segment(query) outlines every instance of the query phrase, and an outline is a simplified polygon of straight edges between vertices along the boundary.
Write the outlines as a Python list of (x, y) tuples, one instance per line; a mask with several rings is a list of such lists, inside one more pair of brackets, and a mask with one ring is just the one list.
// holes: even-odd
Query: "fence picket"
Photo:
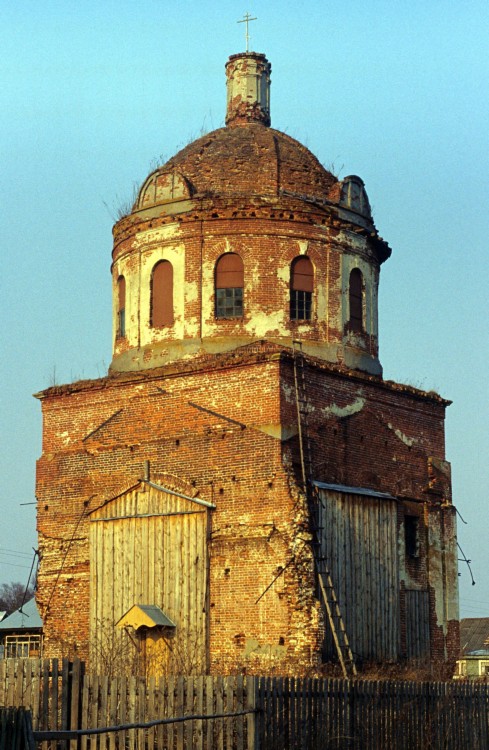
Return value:
[[(214, 712), (214, 681), (212, 677), (206, 676), (204, 681), (205, 689), (205, 709), (207, 715), (212, 715)], [(213, 739), (216, 721), (208, 720), (205, 724), (205, 748), (208, 750), (213, 747)]]
[[(110, 693), (108, 699), (109, 708), (108, 709), (109, 725), (113, 726), (117, 724), (117, 710), (119, 686), (119, 679), (116, 677), (111, 680), (110, 685)], [(112, 732), (109, 736), (109, 750), (116, 750), (116, 734)], [(69, 750), (76, 750), (76, 745), (74, 748)]]

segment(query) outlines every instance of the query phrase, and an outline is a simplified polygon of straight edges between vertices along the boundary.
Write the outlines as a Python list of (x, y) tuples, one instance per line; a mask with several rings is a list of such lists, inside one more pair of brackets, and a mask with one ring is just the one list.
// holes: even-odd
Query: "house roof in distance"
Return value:
[(482, 618), (465, 618), (460, 621), (460, 638), (461, 652), (464, 656), (480, 652), (489, 654), (489, 616)]
[(38, 611), (35, 598), (32, 598), (31, 600), (23, 604), (23, 606), (11, 614), (0, 622), (0, 631), (28, 631), (40, 629), (44, 626)]

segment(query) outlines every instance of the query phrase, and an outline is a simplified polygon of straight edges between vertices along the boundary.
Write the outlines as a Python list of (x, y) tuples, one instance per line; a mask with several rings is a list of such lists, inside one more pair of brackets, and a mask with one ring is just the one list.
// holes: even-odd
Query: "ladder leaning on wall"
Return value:
[(324, 604), (341, 667), (345, 678), (356, 676), (357, 672), (346, 630), (330, 572), (326, 563), (326, 559), (322, 554), (320, 518), (320, 512), (321, 500), (317, 489), (312, 482), (312, 453), (311, 440), (308, 427), (308, 406), (306, 392), (304, 357), (301, 341), (292, 341), (294, 381), (302, 481), (308, 505), (314, 562), (320, 591)]

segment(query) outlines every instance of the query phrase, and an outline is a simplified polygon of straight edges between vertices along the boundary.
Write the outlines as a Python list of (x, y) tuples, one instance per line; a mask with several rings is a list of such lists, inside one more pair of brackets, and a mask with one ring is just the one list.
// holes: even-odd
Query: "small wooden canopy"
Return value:
[(176, 628), (175, 623), (170, 620), (158, 606), (152, 605), (135, 604), (124, 614), (116, 624), (116, 627), (123, 628), (129, 626), (137, 630), (143, 627), (148, 628), (165, 627)]

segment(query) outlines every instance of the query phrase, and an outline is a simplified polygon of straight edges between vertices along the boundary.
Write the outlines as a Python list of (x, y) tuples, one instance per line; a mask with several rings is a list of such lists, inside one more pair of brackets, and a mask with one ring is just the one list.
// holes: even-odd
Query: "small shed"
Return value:
[(34, 597), (0, 622), (0, 658), (37, 658), (41, 656), (42, 650), (42, 629), (43, 625)]

